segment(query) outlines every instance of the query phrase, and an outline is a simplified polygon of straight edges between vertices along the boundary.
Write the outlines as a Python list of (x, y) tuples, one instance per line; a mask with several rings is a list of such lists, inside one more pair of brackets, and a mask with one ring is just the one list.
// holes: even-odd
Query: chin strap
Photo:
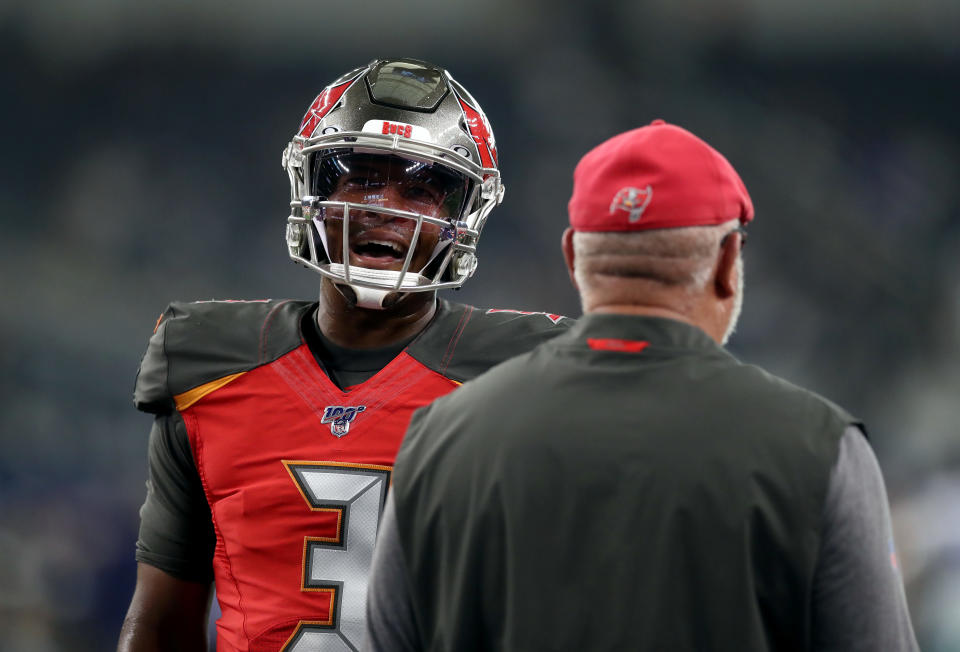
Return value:
[[(378, 270), (359, 267), (351, 265), (349, 269), (351, 280), (363, 281), (393, 286), (389, 289), (384, 287), (374, 288), (359, 286), (352, 283), (340, 282), (335, 281), (336, 286), (342, 294), (341, 284), (348, 286), (355, 296), (355, 299), (345, 295), (359, 307), (370, 309), (383, 309), (396, 303), (405, 290), (419, 287), (425, 282), (430, 282), (427, 278), (419, 274), (410, 272), (403, 274), (399, 289), (394, 289), (401, 278), (401, 272), (390, 270)], [(330, 263), (328, 267), (329, 271), (340, 276), (346, 277), (344, 265), (337, 263)], [(392, 301), (387, 301), (387, 297), (397, 297)]]
[[(399, 301), (399, 293), (394, 291), (368, 288), (351, 285), (349, 285), (355, 297), (355, 305), (360, 308), (380, 310), (386, 307), (384, 303), (388, 296), (395, 296)], [(397, 301), (392, 301), (387, 304), (391, 305)]]

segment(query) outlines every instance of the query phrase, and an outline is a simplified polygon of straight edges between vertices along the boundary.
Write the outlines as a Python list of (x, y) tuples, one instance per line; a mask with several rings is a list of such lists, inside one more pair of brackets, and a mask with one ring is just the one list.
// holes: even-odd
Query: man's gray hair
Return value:
[(692, 291), (702, 290), (713, 272), (721, 239), (738, 225), (737, 219), (722, 224), (629, 232), (575, 232), (573, 242), (576, 262), (575, 277), (581, 291), (588, 291), (594, 284), (594, 277), (601, 276), (631, 279), (641, 279), (664, 286), (685, 287)]
[[(585, 313), (597, 305), (624, 304), (644, 305), (653, 300), (664, 290), (681, 290), (673, 295), (676, 308), (682, 311), (709, 282), (714, 272), (722, 239), (739, 226), (738, 219), (716, 225), (688, 227), (632, 232), (574, 232), (573, 239), (575, 262), (574, 274)], [(737, 287), (730, 319), (723, 337), (724, 344), (735, 329), (742, 308), (744, 275), (742, 255), (736, 259)]]

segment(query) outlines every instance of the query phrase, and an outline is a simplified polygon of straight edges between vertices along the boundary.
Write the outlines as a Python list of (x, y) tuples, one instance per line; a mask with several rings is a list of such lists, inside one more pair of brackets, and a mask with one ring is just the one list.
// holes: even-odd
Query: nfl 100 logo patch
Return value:
[(366, 406), (326, 406), (320, 423), (330, 424), (331, 433), (338, 438), (342, 437), (349, 432), (350, 425), (359, 413), (366, 410)]

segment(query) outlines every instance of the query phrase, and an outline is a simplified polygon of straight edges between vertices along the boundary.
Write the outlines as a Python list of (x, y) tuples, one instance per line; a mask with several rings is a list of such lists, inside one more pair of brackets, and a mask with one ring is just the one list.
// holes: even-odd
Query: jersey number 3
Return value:
[(302, 591), (327, 593), (330, 600), (329, 618), (323, 621), (302, 621), (282, 648), (282, 652), (356, 651), (361, 646), (364, 634), (367, 585), (377, 531), (388, 488), (391, 467), (357, 464), (283, 461), (287, 469), (311, 510), (334, 514), (337, 524), (335, 537), (304, 537)]

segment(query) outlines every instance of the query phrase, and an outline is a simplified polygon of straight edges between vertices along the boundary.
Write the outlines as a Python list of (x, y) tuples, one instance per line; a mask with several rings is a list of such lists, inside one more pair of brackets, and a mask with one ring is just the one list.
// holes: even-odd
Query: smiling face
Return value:
[[(314, 195), (323, 200), (349, 202), (348, 237), (349, 264), (366, 268), (400, 271), (410, 250), (414, 248), (408, 272), (420, 272), (431, 261), (440, 243), (447, 220), (456, 218), (463, 203), (467, 186), (465, 179), (440, 166), (390, 155), (341, 153), (319, 161), (314, 181)], [(327, 250), (331, 262), (343, 263), (343, 207), (323, 208), (322, 218)], [(408, 218), (378, 209), (387, 209), (409, 213)], [(417, 240), (413, 241), (418, 221), (422, 222)]]

